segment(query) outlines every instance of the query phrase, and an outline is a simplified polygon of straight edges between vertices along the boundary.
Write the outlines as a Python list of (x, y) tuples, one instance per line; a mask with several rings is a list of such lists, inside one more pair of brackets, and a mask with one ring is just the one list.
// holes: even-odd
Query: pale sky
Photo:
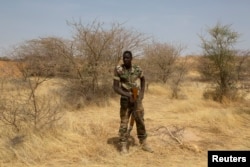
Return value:
[(89, 23), (96, 19), (99, 21), (109, 24), (113, 22), (125, 23), (124, 26), (134, 29), (149, 36), (153, 36), (156, 41), (177, 44), (181, 44), (187, 47), (184, 54), (201, 54), (199, 34), (206, 34), (208, 28), (215, 26), (219, 22), (226, 25), (231, 24), (231, 28), (241, 34), (237, 48), (239, 49), (246, 50), (250, 48), (250, 22), (248, 17), (250, 16), (250, 0), (0, 0), (0, 56), (13, 47), (27, 40), (43, 37), (53, 36), (71, 39), (72, 33), (72, 28), (66, 24), (67, 21), (80, 20), (84, 23)]

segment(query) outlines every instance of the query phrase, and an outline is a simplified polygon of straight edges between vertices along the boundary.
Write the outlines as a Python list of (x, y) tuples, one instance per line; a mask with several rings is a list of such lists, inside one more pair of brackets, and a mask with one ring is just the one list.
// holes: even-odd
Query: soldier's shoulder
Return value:
[(122, 66), (124, 65), (120, 64), (116, 66), (115, 69), (122, 69), (124, 67)]
[(123, 70), (123, 65), (117, 65), (115, 68), (115, 70), (119, 73), (121, 73)]

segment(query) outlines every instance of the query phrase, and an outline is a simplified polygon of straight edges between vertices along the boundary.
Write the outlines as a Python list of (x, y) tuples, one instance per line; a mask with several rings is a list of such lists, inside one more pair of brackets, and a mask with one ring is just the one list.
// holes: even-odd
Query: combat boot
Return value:
[(149, 146), (147, 143), (146, 139), (142, 140), (140, 142), (142, 150), (152, 153), (153, 153), (153, 151)]
[(127, 146), (127, 142), (121, 142), (121, 153), (120, 151), (121, 155), (124, 155), (128, 153)]

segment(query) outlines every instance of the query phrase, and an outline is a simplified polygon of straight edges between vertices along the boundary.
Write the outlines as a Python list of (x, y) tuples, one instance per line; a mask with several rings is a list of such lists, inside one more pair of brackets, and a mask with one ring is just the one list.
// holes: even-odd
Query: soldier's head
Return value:
[(130, 67), (132, 62), (132, 52), (130, 51), (124, 51), (123, 54), (123, 62), (126, 67)]

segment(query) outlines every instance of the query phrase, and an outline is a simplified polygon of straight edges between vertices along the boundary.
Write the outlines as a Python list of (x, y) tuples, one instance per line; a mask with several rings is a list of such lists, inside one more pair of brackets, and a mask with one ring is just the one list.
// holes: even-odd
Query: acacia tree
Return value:
[(166, 83), (169, 78), (171, 75), (175, 70), (175, 65), (178, 58), (183, 48), (181, 45), (177, 46), (171, 45), (166, 43), (162, 43), (154, 42), (153, 43), (149, 45), (144, 48), (145, 62), (144, 64), (148, 67), (144, 67), (145, 70), (149, 70), (146, 72), (153, 81), (159, 81), (165, 83)]
[(111, 82), (110, 78), (112, 78), (114, 67), (120, 62), (123, 50), (131, 50), (134, 52), (138, 52), (143, 44), (147, 39), (144, 35), (135, 31), (124, 28), (122, 24), (116, 23), (112, 23), (111, 25), (107, 25), (101, 22), (95, 21), (89, 24), (83, 24), (80, 20), (80, 22), (67, 23), (74, 28), (74, 32), (73, 39), (74, 54), (82, 62), (79, 66), (78, 75), (79, 80), (78, 84), (80, 87), (81, 93), (88, 98), (92, 99), (91, 96), (99, 95), (106, 92), (106, 93), (111, 92)]
[(56, 37), (48, 37), (44, 38), (33, 39), (25, 42), (14, 50), (13, 55), (15, 59), (19, 60), (18, 67), (21, 72), (25, 78), (32, 76), (41, 76), (45, 77), (54, 76), (59, 76), (63, 77), (65, 76), (69, 76), (73, 69), (73, 65), (72, 60), (73, 54), (72, 49), (66, 40), (61, 39)]
[(239, 37), (238, 33), (232, 30), (230, 25), (224, 25), (217, 23), (214, 27), (209, 29), (208, 32), (211, 38), (207, 39), (201, 35), (200, 38), (202, 43), (202, 47), (204, 54), (204, 58), (202, 63), (201, 61), (201, 66), (200, 70), (205, 77), (217, 85), (215, 93), (215, 100), (222, 101), (223, 97), (233, 98), (235, 94), (235, 84), (237, 80), (237, 64), (236, 55), (237, 57), (236, 51), (234, 47)]
[(15, 130), (19, 131), (26, 127), (31, 127), (35, 130), (44, 130), (53, 127), (57, 121), (61, 118), (63, 112), (60, 107), (60, 103), (55, 98), (52, 102), (47, 94), (42, 96), (42, 94), (38, 91), (42, 84), (46, 82), (50, 77), (55, 75), (57, 70), (60, 70), (64, 64), (60, 64), (63, 62), (60, 57), (68, 51), (64, 46), (63, 42), (58, 38), (41, 38), (27, 41), (13, 50), (12, 55), (15, 60), (16, 61), (20, 71), (23, 75), (24, 79), (15, 78), (15, 82), (9, 82), (14, 88), (10, 91), (4, 92), (8, 98), (1, 99), (0, 110), (0, 121), (6, 125), (12, 126)]
[(185, 77), (188, 71), (187, 57), (179, 57), (175, 66), (173, 74), (171, 75), (170, 82), (170, 87), (172, 91), (172, 98), (179, 99), (177, 98), (181, 98), (179, 96), (180, 88), (185, 79)]

